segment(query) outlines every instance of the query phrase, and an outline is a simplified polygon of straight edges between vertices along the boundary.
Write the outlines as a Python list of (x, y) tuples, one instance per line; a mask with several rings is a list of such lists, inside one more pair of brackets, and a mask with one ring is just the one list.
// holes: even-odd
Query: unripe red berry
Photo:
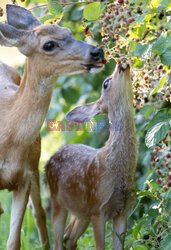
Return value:
[(166, 153), (166, 158), (170, 158), (171, 156), (169, 153), (167, 155)]
[(108, 39), (104, 38), (103, 37), (102, 42), (106, 43), (104, 42), (107, 42), (107, 40)]
[(161, 179), (157, 178), (159, 179), (156, 179), (156, 183), (161, 183)]
[(128, 23), (132, 23), (134, 20), (134, 18), (128, 18), (127, 21)]
[(170, 187), (171, 187), (171, 182), (168, 182), (167, 186)]
[(163, 191), (165, 192), (169, 189), (166, 187), (167, 186), (163, 187)]
[(118, 1), (119, 4), (123, 4), (124, 2), (124, 0), (118, 0)]
[(171, 175), (168, 175), (167, 178), (169, 180), (171, 180)]
[(126, 13), (128, 13), (126, 14), (131, 16), (131, 11), (129, 9)]

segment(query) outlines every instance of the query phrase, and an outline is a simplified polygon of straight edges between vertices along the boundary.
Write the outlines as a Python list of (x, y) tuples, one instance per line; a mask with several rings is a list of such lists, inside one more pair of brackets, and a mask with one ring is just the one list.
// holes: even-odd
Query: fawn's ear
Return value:
[(22, 30), (17, 29), (11, 25), (5, 24), (0, 23), (0, 45), (11, 47), (17, 47), (20, 51), (22, 53), (25, 55), (29, 55), (29, 54), (33, 48), (36, 44), (35, 38), (33, 34), (33, 32), (26, 32)]
[(101, 113), (100, 107), (98, 103), (99, 102), (92, 102), (94, 103), (86, 104), (82, 105), (75, 108), (66, 114), (66, 119), (68, 120), (80, 122), (87, 122), (92, 119), (96, 115)]
[(13, 26), (18, 29), (29, 30), (30, 30), (36, 27), (41, 25), (41, 23), (33, 16), (31, 12), (20, 6), (9, 4), (6, 5), (7, 19), (9, 25)]

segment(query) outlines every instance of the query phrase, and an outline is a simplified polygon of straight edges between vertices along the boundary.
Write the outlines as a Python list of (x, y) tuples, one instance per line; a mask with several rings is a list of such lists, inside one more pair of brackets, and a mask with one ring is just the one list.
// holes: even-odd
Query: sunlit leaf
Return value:
[(152, 91), (150, 95), (152, 95), (158, 92), (158, 89), (159, 91), (166, 81), (167, 77), (167, 76), (166, 76), (162, 77), (162, 78), (158, 84), (158, 87), (157, 87)]
[(151, 147), (155, 145), (166, 136), (171, 125), (171, 115), (166, 111), (168, 110), (161, 110), (155, 115), (151, 121), (148, 126), (148, 130), (145, 138), (145, 142), (147, 146), (147, 147)]
[(95, 20), (97, 20), (99, 18), (101, 11), (101, 6), (100, 2), (93, 2), (95, 3), (91, 3), (85, 6), (87, 7), (84, 8), (83, 15), (84, 13), (84, 18), (90, 21)]

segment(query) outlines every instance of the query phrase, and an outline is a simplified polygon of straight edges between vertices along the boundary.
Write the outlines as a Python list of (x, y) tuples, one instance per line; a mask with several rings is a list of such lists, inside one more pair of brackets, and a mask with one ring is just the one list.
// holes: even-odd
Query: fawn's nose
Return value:
[(98, 47), (94, 47), (96, 48), (92, 48), (94, 49), (90, 52), (92, 60), (97, 61), (101, 59), (104, 59), (104, 53), (102, 49)]

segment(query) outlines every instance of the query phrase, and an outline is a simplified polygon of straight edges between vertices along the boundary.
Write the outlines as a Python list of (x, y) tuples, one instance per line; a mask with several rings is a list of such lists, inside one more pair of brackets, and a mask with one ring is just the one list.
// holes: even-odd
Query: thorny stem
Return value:
[(59, 5), (67, 6), (68, 5), (84, 4), (93, 3), (97, 1), (95, 1), (84, 1), (80, 2), (73, 2), (63, 3), (59, 3), (45, 4), (33, 7), (28, 10), (32, 10), (38, 8), (42, 8), (50, 6)]

